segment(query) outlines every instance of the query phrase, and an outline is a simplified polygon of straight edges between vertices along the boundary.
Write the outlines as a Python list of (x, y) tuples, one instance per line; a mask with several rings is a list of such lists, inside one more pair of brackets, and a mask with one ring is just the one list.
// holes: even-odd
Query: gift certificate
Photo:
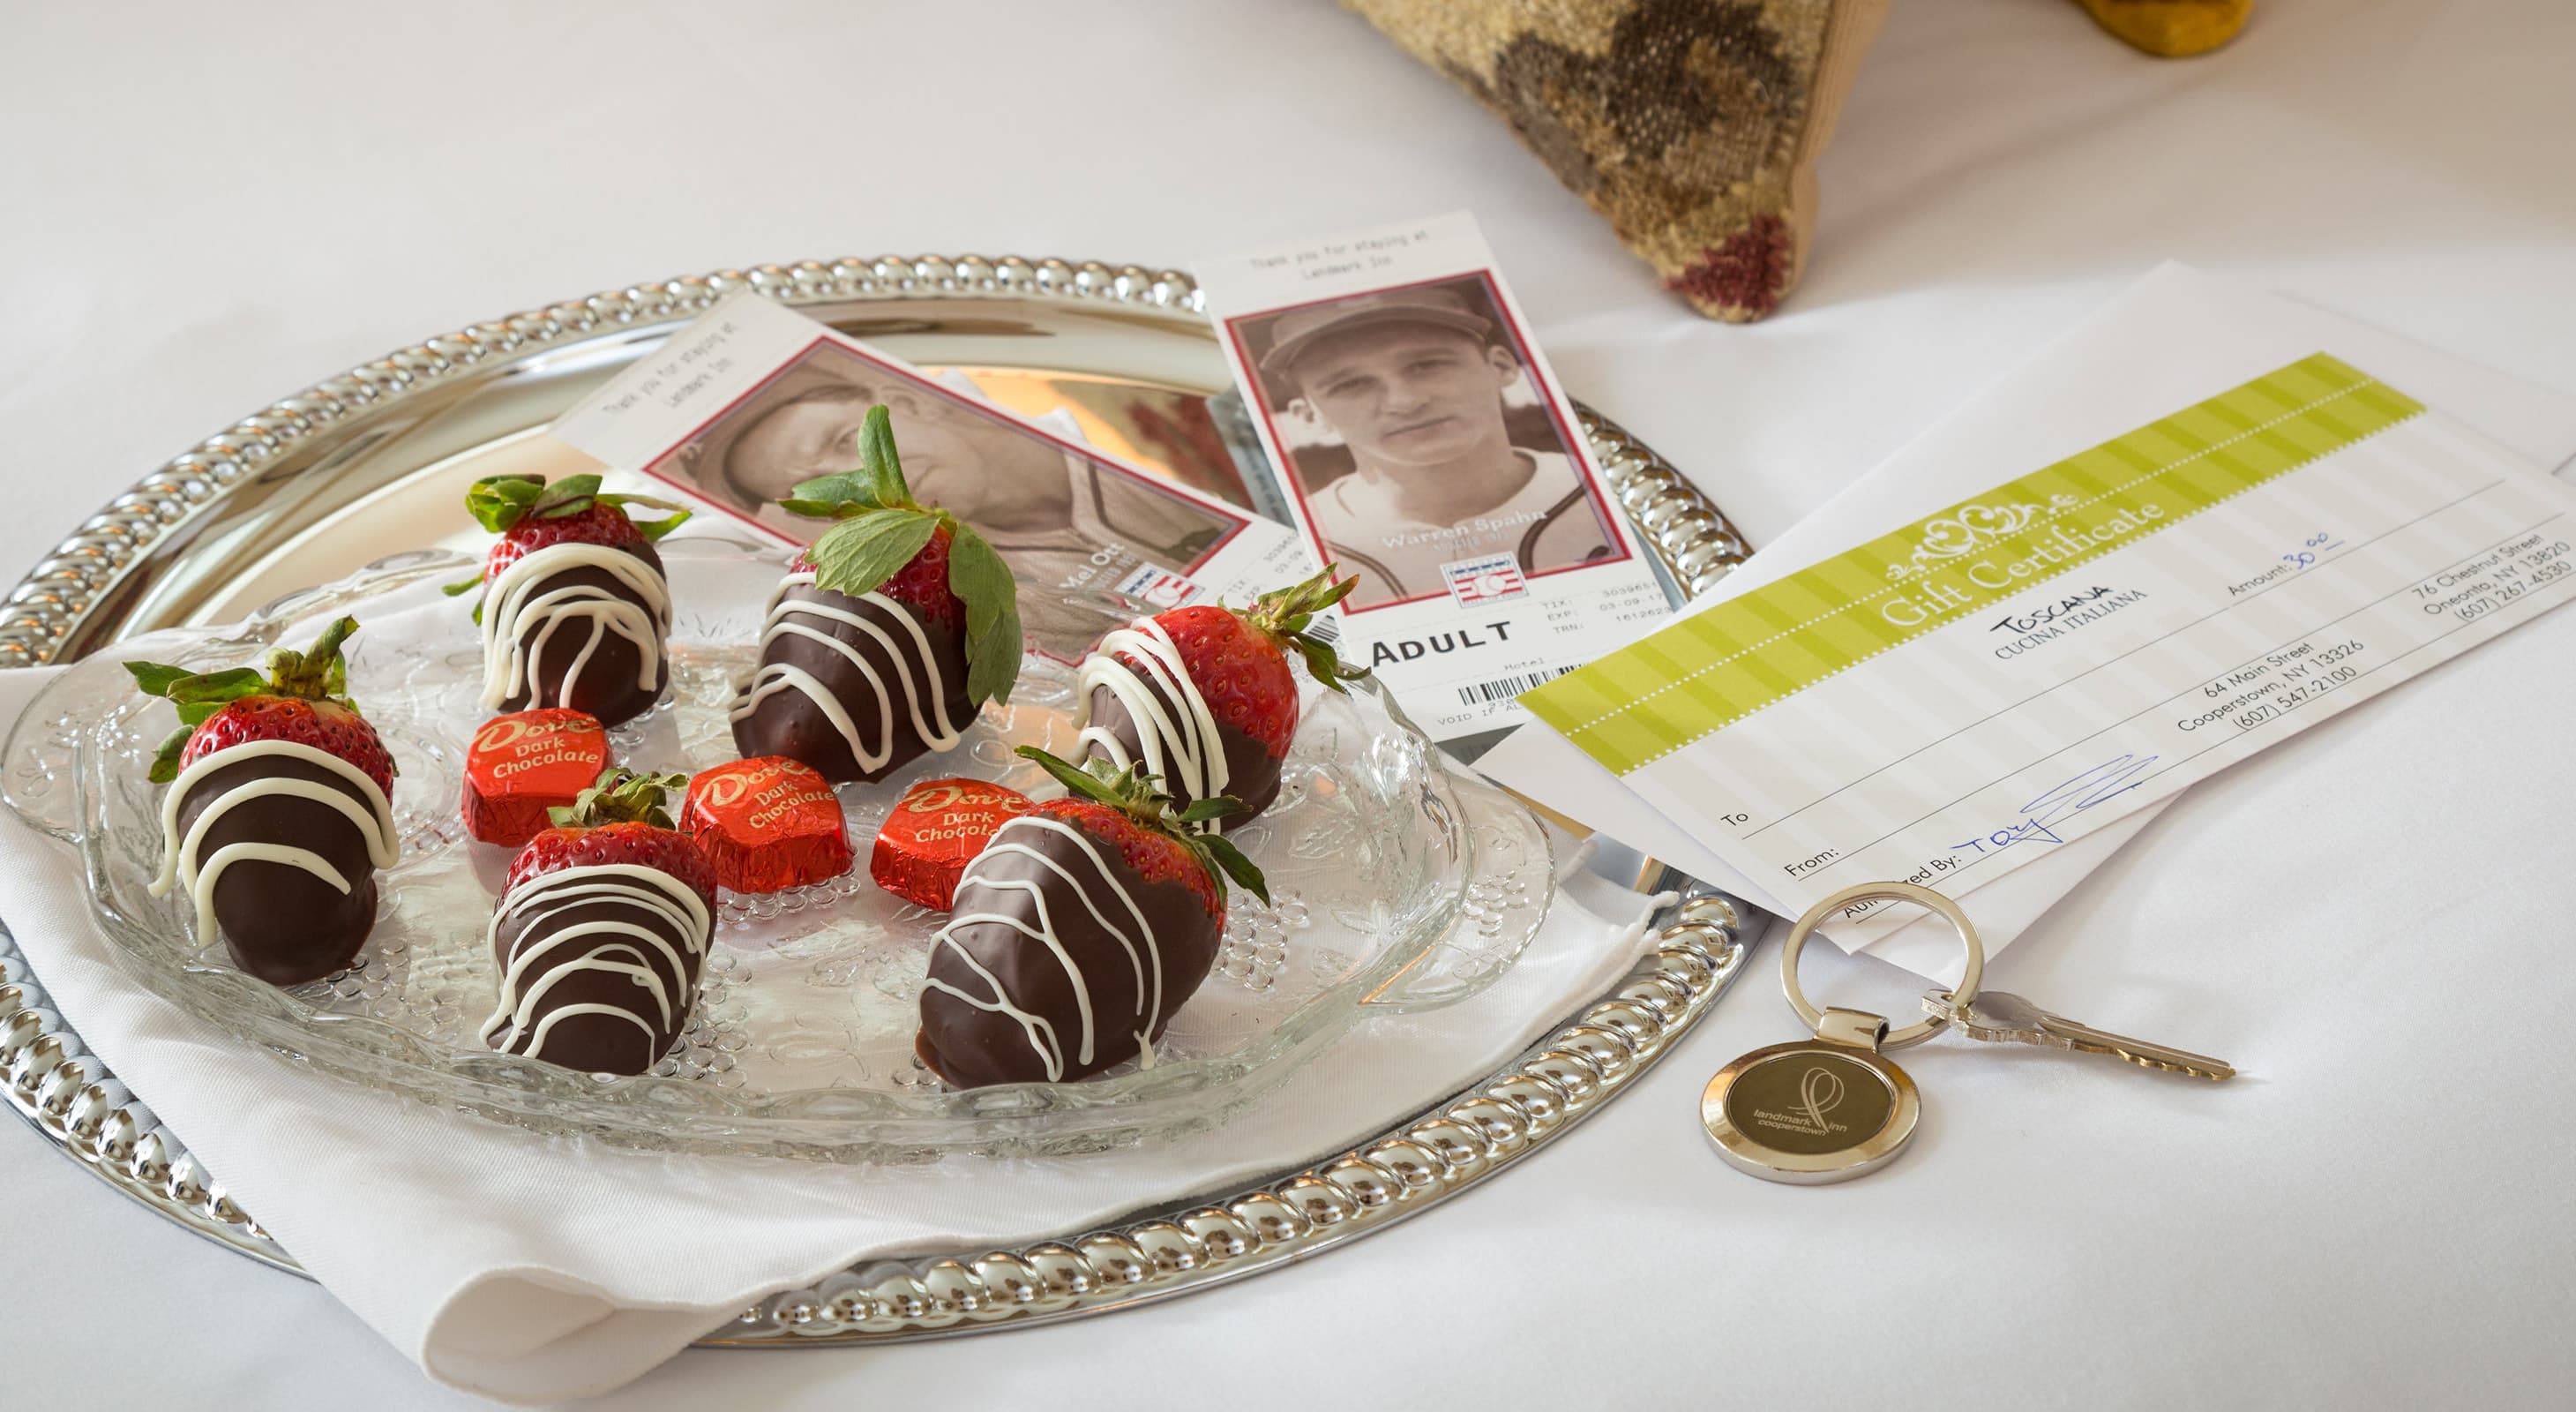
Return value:
[[(1901, 878), (1957, 895), (2488, 640), (2576, 595), (2576, 491), (2362, 371), (2320, 353), (1664, 628), (1523, 698), (1533, 712), (1794, 909), (1855, 883)], [(1837, 939), (1865, 945), (1908, 919), (1860, 907)]]

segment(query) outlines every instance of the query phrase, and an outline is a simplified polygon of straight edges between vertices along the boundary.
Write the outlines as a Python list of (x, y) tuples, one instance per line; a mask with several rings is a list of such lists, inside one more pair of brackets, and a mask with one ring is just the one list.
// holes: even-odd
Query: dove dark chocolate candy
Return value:
[(708, 859), (721, 886), (737, 893), (770, 893), (826, 880), (847, 872), (853, 861), (842, 806), (831, 786), (813, 768), (786, 757), (768, 756), (729, 762), (693, 776), (680, 822), (683, 830)]
[(972, 779), (940, 779), (913, 785), (890, 813), (875, 842), (871, 858), (871, 876), (885, 891), (932, 910), (948, 911), (963, 870), (999, 828), (1012, 817), (1029, 811), (1033, 803), (1024, 795), (1003, 785)]
[(461, 813), (470, 835), (479, 841), (518, 847), (549, 825), (548, 810), (569, 805), (610, 763), (605, 731), (596, 718), (570, 709), (550, 708), (498, 716), (479, 728), (467, 751)]

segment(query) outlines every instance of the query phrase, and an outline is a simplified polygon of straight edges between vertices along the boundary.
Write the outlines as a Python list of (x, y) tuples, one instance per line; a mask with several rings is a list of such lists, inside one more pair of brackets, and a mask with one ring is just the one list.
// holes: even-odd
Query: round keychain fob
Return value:
[(1712, 1078), (1702, 1097), (1701, 1119), (1721, 1158), (1753, 1176), (1793, 1184), (1824, 1184), (1860, 1176), (1893, 1160), (1911, 1139), (1922, 1107), (1914, 1082), (1885, 1052), (1923, 1042), (1947, 1027), (1949, 1020), (1936, 1017), (1891, 1032), (1886, 1018), (1858, 1010), (1814, 1007), (1799, 985), (1797, 965), (1807, 939), (1822, 921), (1856, 902), (1878, 899), (1912, 901), (1944, 916), (1961, 936), (1968, 957), (1964, 976), (1952, 994), (1961, 1005), (1973, 1000), (1981, 984), (1984, 959), (1981, 943), (1962, 909), (1942, 894), (1919, 886), (1891, 882), (1856, 885), (1825, 898), (1798, 920), (1782, 947), (1782, 986), (1789, 1004), (1816, 1037), (1757, 1049), (1732, 1061)]

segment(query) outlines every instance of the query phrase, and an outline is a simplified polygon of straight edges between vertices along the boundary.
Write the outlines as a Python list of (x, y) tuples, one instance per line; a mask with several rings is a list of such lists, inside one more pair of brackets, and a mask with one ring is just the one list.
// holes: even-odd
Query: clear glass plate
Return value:
[[(1534, 934), (1553, 890), (1547, 837), (1521, 806), (1446, 763), (1370, 682), (1341, 697), (1306, 684), (1306, 708), (1277, 804), (1234, 836), (1269, 876), (1272, 904), (1235, 893), (1215, 971), (1174, 1018), (1150, 1068), (1127, 1067), (1085, 1082), (947, 1090), (911, 1057), (929, 939), (943, 918), (880, 892), (863, 871), (879, 823), (903, 790), (918, 779), (971, 775), (1041, 794), (1052, 787), (1011, 749), (1023, 743), (1070, 752), (1071, 671), (1032, 655), (1010, 707), (989, 709), (956, 750), (917, 761), (884, 783), (841, 787), (858, 867), (840, 880), (767, 897), (725, 895), (695, 1023), (654, 1073), (630, 1079), (585, 1074), (481, 1049), (475, 1033), (496, 999), (484, 928), (511, 851), (467, 839), (458, 816), (463, 745), (479, 722), (479, 646), (464, 606), (435, 587), (474, 571), (464, 556), (427, 551), (381, 561), (348, 580), (296, 594), (232, 628), (170, 630), (121, 644), (73, 667), (31, 705), (10, 739), (6, 797), (23, 818), (82, 848), (98, 917), (143, 986), (240, 1038), (343, 1079), (541, 1130), (585, 1133), (628, 1146), (885, 1162), (958, 1151), (1060, 1153), (1153, 1139), (1215, 1124), (1371, 1015), (1399, 1014), (1463, 1000), (1504, 973)], [(150, 753), (172, 724), (167, 704), (137, 695), (119, 662), (138, 657), (208, 668), (248, 663), (340, 611), (358, 616), (350, 688), (396, 756), (400, 861), (380, 877), (383, 910), (357, 965), (322, 982), (281, 991), (232, 968), (221, 945), (195, 946), (183, 897), (145, 895), (160, 862), (159, 788), (144, 779)], [(723, 538), (679, 537), (662, 546), (674, 587), (673, 690), (659, 708), (610, 735), (621, 764), (695, 772), (735, 756), (723, 710), (734, 678), (751, 668), (757, 625), (786, 553)]]

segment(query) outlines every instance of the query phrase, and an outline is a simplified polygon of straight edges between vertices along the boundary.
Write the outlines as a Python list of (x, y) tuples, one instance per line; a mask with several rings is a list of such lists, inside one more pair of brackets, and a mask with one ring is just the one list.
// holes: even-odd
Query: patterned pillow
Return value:
[[(1704, 315), (1739, 323), (1767, 316), (1796, 283), (1811, 243), (1817, 206), (1813, 164), (1828, 140), (1860, 59), (1886, 12), (1888, 0), (1343, 0), (1398, 44), (1460, 84), (1506, 121), (1559, 178), (1609, 221), (1618, 237)], [(2252, 0), (2079, 0), (2105, 28), (2149, 52), (2185, 55), (2231, 38)]]

